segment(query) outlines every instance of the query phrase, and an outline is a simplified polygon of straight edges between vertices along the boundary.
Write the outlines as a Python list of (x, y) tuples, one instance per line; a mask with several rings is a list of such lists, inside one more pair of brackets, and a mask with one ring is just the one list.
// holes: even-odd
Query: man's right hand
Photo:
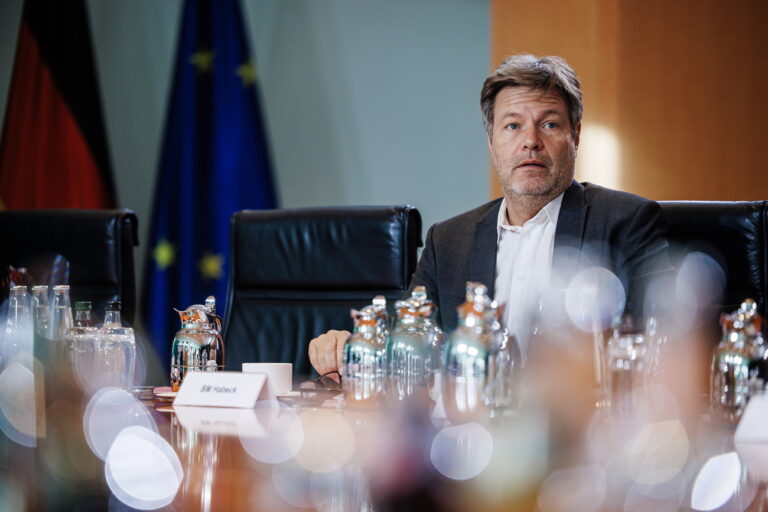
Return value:
[[(310, 362), (316, 371), (321, 375), (340, 370), (343, 360), (344, 346), (348, 337), (350, 336), (350, 332), (346, 331), (329, 330), (328, 332), (317, 337), (311, 340), (309, 346), (309, 354)], [(339, 382), (338, 376), (334, 374), (329, 377)]]

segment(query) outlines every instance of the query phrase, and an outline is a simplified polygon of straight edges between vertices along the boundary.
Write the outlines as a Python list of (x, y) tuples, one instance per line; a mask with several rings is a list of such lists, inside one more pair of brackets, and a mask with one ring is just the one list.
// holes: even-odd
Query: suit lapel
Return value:
[(470, 256), (470, 279), (485, 284), (488, 288), (489, 296), (494, 297), (497, 244), (498, 233), (497, 232), (497, 222), (501, 201), (499, 199), (499, 203), (489, 211), (487, 215), (477, 222), (475, 231), (473, 247)]
[(588, 207), (585, 197), (584, 187), (574, 180), (564, 194), (557, 222), (554, 244), (553, 268), (563, 270), (567, 268), (569, 255), (580, 254), (584, 238), (586, 218)]
[[(574, 180), (564, 194), (556, 228), (554, 244), (553, 267), (559, 269), (565, 269), (569, 259), (568, 254), (580, 253), (584, 238), (588, 205), (586, 201), (584, 187)], [(497, 228), (497, 222), (501, 201), (497, 204), (477, 223), (474, 236), (473, 250), (470, 255), (470, 279), (485, 284), (488, 288), (489, 294), (492, 298), (495, 292), (496, 258), (498, 237)]]

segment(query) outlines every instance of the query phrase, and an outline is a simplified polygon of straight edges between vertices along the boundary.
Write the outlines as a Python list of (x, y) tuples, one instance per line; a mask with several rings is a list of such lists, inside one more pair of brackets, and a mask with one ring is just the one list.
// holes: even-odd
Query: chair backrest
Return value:
[(0, 271), (5, 273), (9, 265), (28, 266), (33, 269), (49, 267), (56, 255), (62, 255), (69, 263), (69, 280), (71, 301), (91, 300), (98, 315), (102, 318), (106, 301), (118, 300), (122, 301), (122, 317), (132, 324), (135, 316), (136, 289), (133, 249), (138, 243), (136, 215), (130, 210), (89, 210), (63, 209), (59, 210), (28, 210), (0, 211), (0, 240), (4, 240), (0, 248)]
[(242, 362), (291, 362), (296, 375), (309, 375), (311, 369), (307, 354), (308, 341), (329, 329), (352, 329), (349, 310), (368, 304), (375, 295), (381, 294), (392, 300), (401, 298), (405, 293), (417, 262), (417, 249), (421, 244), (421, 218), (418, 210), (409, 206), (314, 208), (238, 212), (231, 218), (231, 270), (229, 275), (228, 298), (224, 324), (227, 369), (240, 370)]
[(672, 201), (661, 201), (661, 206), (668, 225), (668, 237), (673, 249), (673, 265), (679, 266), (681, 256), (691, 251), (701, 251), (715, 259), (723, 269), (726, 281), (721, 306), (723, 311), (734, 311), (743, 299), (749, 297), (757, 301), (760, 313), (765, 316), (767, 311), (768, 287), (766, 276), (768, 261), (768, 243), (766, 239), (766, 220), (768, 201), (746, 202)]

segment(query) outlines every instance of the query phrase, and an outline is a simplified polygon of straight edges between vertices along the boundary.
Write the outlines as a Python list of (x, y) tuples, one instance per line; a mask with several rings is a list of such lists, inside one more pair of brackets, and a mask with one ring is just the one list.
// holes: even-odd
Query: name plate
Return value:
[(752, 397), (744, 410), (734, 436), (736, 450), (743, 462), (747, 466), (750, 476), (760, 482), (768, 482), (768, 434), (765, 427), (768, 423), (768, 395), (758, 395)]
[(199, 406), (249, 408), (253, 408), (258, 400), (271, 400), (276, 397), (265, 374), (230, 372), (189, 372), (185, 376), (177, 395), (173, 403), (174, 406)]
[(740, 443), (768, 443), (768, 431), (765, 427), (768, 423), (768, 395), (758, 395), (752, 397), (744, 410), (735, 433), (735, 442)]

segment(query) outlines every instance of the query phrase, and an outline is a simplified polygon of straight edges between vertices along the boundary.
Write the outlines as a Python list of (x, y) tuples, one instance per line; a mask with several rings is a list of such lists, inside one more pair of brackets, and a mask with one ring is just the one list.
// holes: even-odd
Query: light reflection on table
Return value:
[(35, 439), (37, 447), (24, 446), (11, 436), (3, 436), (1, 459), (3, 509), (54, 510), (91, 506), (97, 509), (254, 510), (382, 511), (415, 508), (422, 510), (540, 510), (545, 511), (760, 510), (768, 504), (765, 482), (768, 478), (768, 444), (733, 445), (733, 426), (714, 422), (686, 419), (668, 396), (666, 413), (633, 421), (617, 421), (597, 408), (581, 433), (566, 432), (540, 409), (532, 408), (495, 418), (454, 425), (434, 415), (435, 405), (426, 394), (395, 407), (351, 406), (338, 399), (306, 403), (293, 397), (291, 406), (279, 401), (260, 401), (254, 409), (172, 407), (168, 402), (139, 400), (122, 389), (103, 388), (91, 397), (73, 396), (70, 389), (56, 392), (45, 410), (45, 435)]

